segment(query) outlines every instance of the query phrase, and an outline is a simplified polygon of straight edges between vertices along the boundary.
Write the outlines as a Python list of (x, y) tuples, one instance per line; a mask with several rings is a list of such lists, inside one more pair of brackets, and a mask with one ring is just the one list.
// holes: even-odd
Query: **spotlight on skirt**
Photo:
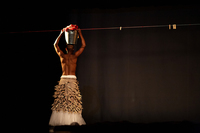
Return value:
[(82, 117), (82, 104), (81, 99), (82, 101), (82, 97), (80, 94), (78, 83), (78, 82), (75, 75), (63, 75), (60, 80), (59, 85), (55, 86), (55, 92), (53, 96), (55, 98), (51, 108), (52, 110), (51, 119), (50, 117), (49, 125), (54, 126), (66, 125), (70, 125), (74, 123), (78, 123), (80, 125), (84, 125), (86, 124), (83, 118)]

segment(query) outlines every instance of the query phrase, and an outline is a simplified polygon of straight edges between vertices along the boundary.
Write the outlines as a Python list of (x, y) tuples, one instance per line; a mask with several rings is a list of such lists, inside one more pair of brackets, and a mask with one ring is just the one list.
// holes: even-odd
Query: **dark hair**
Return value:
[(69, 53), (67, 52), (72, 51), (73, 55), (74, 53), (74, 45), (67, 45), (67, 49), (66, 53)]
[(72, 45), (68, 44), (67, 47), (67, 49), (74, 49), (74, 45)]

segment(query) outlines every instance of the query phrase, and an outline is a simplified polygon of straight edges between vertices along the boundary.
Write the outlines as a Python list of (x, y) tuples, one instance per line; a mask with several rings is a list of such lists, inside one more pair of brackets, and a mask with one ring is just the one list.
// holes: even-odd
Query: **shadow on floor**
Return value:
[(144, 124), (142, 123), (133, 123), (125, 121), (121, 121), (123, 122), (107, 122), (97, 123), (89, 125), (75, 126), (61, 126), (55, 127), (55, 133), (95, 133), (116, 132), (116, 131), (119, 133), (144, 133), (151, 132), (156, 133), (154, 132), (165, 133), (182, 133), (180, 132), (189, 133), (200, 133), (200, 124), (195, 124), (187, 121), (179, 122), (171, 122), (153, 123)]

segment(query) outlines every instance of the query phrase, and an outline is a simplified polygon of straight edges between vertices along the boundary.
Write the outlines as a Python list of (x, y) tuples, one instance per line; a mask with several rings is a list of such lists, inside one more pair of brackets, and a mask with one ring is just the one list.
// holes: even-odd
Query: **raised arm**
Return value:
[(80, 29), (78, 29), (79, 35), (81, 39), (82, 44), (80, 49), (76, 52), (75, 51), (75, 56), (77, 56), (78, 57), (84, 50), (86, 46), (85, 39), (84, 39)]
[(60, 40), (62, 33), (63, 35), (64, 29), (62, 29), (59, 35), (55, 41), (54, 43), (54, 47), (56, 52), (59, 56), (63, 54), (64, 54), (62, 50), (59, 48), (58, 44)]

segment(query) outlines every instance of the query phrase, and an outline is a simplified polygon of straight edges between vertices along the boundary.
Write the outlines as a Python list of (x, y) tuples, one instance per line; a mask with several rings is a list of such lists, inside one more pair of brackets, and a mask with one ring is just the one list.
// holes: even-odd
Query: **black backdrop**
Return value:
[[(187, 27), (179, 27), (175, 30), (169, 30), (168, 27), (162, 28), (150, 28), (132, 29), (112, 30), (81, 31), (86, 41), (87, 46), (83, 54), (79, 57), (77, 69), (77, 76), (80, 83), (80, 90), (83, 97), (83, 116), (87, 124), (98, 122), (107, 121), (128, 121), (137, 123), (173, 121), (179, 121), (186, 120), (194, 122), (200, 122), (200, 109), (199, 105), (200, 97), (200, 45), (200, 26), (189, 26)], [(7, 93), (13, 101), (12, 105), (7, 104), (7, 106), (18, 115), (9, 115), (10, 119), (19, 119), (23, 118), (26, 124), (48, 125), (48, 123), (51, 113), (50, 107), (53, 102), (54, 87), (60, 79), (61, 74), (61, 70), (59, 58), (54, 51), (53, 44), (59, 32), (47, 32), (42, 33), (31, 33), (1, 34), (3, 45), (2, 53), (3, 66), (3, 83), (8, 86)], [(118, 8), (110, 9), (76, 9), (71, 12), (63, 12), (59, 14), (51, 12), (43, 12), (37, 16), (33, 16), (30, 11), (30, 16), (26, 16), (24, 12), (14, 20), (5, 16), (3, 22), (2, 31), (17, 31), (32, 30), (61, 29), (71, 23), (77, 23), (81, 29), (83, 28), (144, 25), (200, 23), (199, 15), (200, 11), (197, 6), (187, 7), (144, 7), (122, 9)], [(61, 47), (66, 41), (62, 38), (60, 43)], [(80, 39), (77, 46), (80, 47)]]
[[(87, 47), (83, 55), (79, 59), (77, 75), (80, 81), (80, 85), (83, 96), (83, 104), (84, 108), (83, 115), (87, 122), (110, 121), (118, 121), (127, 120), (133, 122), (145, 122), (178, 121), (184, 120), (199, 121), (199, 113), (200, 109), (199, 104), (200, 85), (199, 78), (199, 64), (200, 66), (199, 45), (200, 41), (199, 39), (200, 27), (179, 27), (175, 30), (168, 30), (168, 28), (131, 29), (117, 30), (87, 31), (83, 31), (87, 43)], [(108, 12), (85, 13), (79, 14), (79, 21), (82, 27), (103, 27), (120, 26), (143, 25), (183, 23), (198, 22), (199, 20), (198, 14), (200, 10), (177, 9), (173, 10), (160, 10), (125, 12)]]

